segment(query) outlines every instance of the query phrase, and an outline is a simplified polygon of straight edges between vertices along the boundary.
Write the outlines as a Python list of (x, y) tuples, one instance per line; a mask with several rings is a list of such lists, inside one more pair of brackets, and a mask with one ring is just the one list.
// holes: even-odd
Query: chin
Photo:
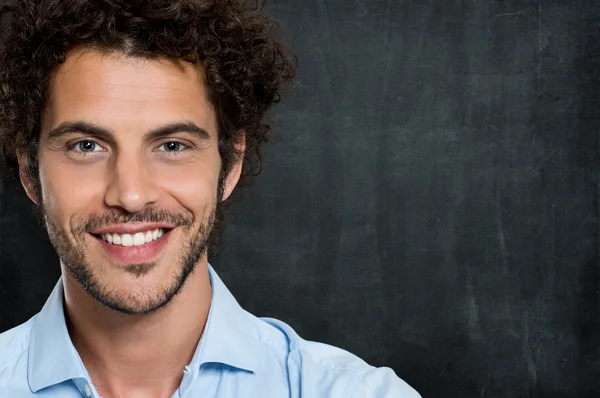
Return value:
[[(69, 272), (92, 299), (106, 307), (121, 313), (130, 314), (147, 314), (158, 310), (166, 306), (181, 289), (184, 280), (176, 269), (165, 270), (160, 261), (155, 263), (143, 264), (122, 265), (108, 264), (94, 272), (89, 272), (96, 267), (91, 266), (85, 270), (68, 268)], [(171, 264), (176, 262), (171, 260)]]
[(171, 289), (166, 286), (145, 287), (135, 286), (107, 290), (94, 292), (92, 295), (94, 299), (109, 308), (118, 312), (128, 314), (147, 314), (158, 310), (166, 306), (172, 300), (176, 293)]

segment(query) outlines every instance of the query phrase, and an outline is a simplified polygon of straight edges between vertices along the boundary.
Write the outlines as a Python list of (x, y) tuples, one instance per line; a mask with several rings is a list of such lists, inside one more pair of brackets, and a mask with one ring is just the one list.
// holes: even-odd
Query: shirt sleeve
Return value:
[(385, 367), (380, 368), (375, 368), (365, 373), (353, 392), (350, 398), (421, 398), (421, 396), (411, 387), (397, 376), (392, 369)]

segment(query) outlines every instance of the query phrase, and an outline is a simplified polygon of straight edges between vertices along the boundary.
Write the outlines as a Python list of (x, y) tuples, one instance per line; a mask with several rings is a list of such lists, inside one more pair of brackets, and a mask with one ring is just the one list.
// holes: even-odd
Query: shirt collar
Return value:
[(210, 264), (208, 268), (212, 287), (212, 300), (205, 330), (190, 364), (192, 371), (198, 371), (202, 365), (209, 363), (218, 363), (226, 365), (253, 373), (257, 370), (262, 345), (259, 340), (257, 327), (253, 321), (254, 317), (243, 309), (237, 302)]
[[(244, 310), (240, 306), (212, 267), (208, 264), (208, 269), (212, 287), (212, 299), (206, 326), (204, 332), (196, 349), (189, 367), (195, 375), (204, 364), (212, 363), (222, 364), (253, 373), (257, 370), (261, 347), (257, 334), (258, 330), (253, 321), (253, 316)], [(66, 325), (63, 303), (64, 291), (61, 277), (36, 319), (31, 332), (28, 363), (28, 378), (30, 389), (35, 392), (47, 387), (72, 379), (90, 379), (77, 351), (71, 341)]]
[(29, 387), (33, 393), (44, 388), (70, 379), (87, 378), (87, 373), (79, 356), (71, 341), (66, 325), (63, 306), (63, 286), (61, 277), (56, 285), (41, 311), (38, 315), (32, 328), (29, 345), (28, 374)]

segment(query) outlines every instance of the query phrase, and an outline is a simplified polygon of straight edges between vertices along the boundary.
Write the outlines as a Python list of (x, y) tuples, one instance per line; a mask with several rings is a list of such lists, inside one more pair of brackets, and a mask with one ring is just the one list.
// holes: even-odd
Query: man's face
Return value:
[(72, 52), (53, 76), (48, 103), (43, 113), (39, 152), (41, 203), (50, 238), (61, 259), (63, 267), (92, 297), (115, 310), (127, 313), (146, 313), (162, 307), (179, 291), (205, 251), (206, 243), (214, 221), (221, 162), (218, 147), (216, 114), (208, 100), (201, 67), (164, 60), (146, 60), (88, 50)]

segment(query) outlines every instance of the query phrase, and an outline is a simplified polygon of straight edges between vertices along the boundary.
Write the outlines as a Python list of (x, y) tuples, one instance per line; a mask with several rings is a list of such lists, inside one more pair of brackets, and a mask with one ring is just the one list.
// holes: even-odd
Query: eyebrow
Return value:
[[(107, 138), (108, 139), (114, 139), (114, 131), (86, 121), (67, 121), (54, 128), (49, 131), (48, 136), (48, 140), (56, 139), (62, 136), (74, 133), (84, 133)], [(189, 133), (202, 140), (210, 140), (210, 134), (203, 128), (191, 121), (185, 120), (160, 126), (151, 130), (144, 135), (144, 138), (151, 139), (171, 135), (177, 133)]]

